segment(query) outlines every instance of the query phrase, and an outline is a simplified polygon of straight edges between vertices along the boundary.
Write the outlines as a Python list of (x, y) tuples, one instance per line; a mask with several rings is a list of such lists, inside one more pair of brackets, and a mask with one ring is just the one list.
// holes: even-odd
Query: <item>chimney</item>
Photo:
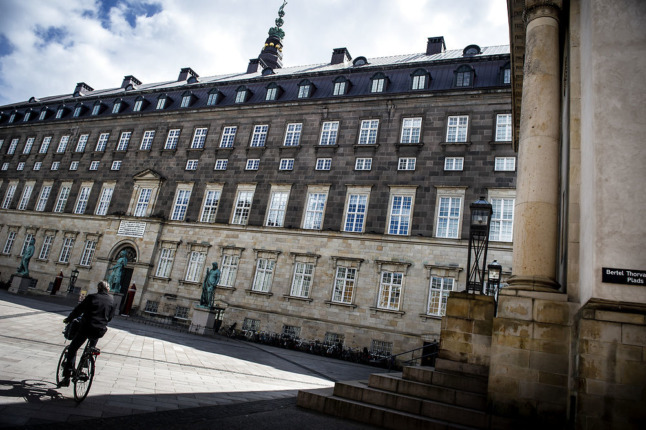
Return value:
[(443, 36), (437, 37), (429, 37), (428, 39), (427, 46), (426, 55), (432, 55), (441, 53), (445, 52), (446, 48)]
[(256, 73), (258, 70), (258, 68), (260, 60), (256, 58), (257, 59), (250, 59), (249, 62), (246, 74), (252, 73)]
[(331, 59), (331, 65), (345, 63), (346, 61), (350, 61), (352, 58), (348, 50), (344, 47), (345, 48), (337, 48), (333, 50), (332, 58)]
[(83, 82), (79, 83), (78, 82), (74, 91), (74, 96), (82, 96), (94, 90), (93, 89), (93, 88)]
[(131, 75), (127, 75), (126, 77), (125, 75), (121, 85), (121, 88), (125, 89), (129, 86), (132, 85), (133, 88), (138, 85), (141, 85), (142, 82), (138, 80), (138, 79)]
[(200, 77), (199, 76), (195, 71), (188, 67), (181, 69), (177, 80), (178, 82), (185, 81), (190, 77), (192, 76), (196, 78)]

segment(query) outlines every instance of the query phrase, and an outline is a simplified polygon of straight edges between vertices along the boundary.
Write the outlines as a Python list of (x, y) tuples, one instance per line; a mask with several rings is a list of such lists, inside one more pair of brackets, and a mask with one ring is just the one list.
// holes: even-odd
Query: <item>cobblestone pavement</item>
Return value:
[(62, 335), (63, 319), (70, 311), (73, 303), (57, 297), (14, 295), (0, 289), (0, 427), (73, 428), (114, 429), (139, 428), (191, 429), (210, 428), (215, 422), (230, 429), (317, 428), (367, 429), (371, 427), (338, 419), (297, 408), (295, 397), (298, 390), (331, 387), (335, 381), (364, 379), (380, 370), (373, 367), (221, 337), (205, 337), (139, 324), (122, 317), (114, 318), (106, 335), (98, 343), (101, 353), (97, 360), (95, 378), (88, 398), (79, 405), (73, 400), (73, 387), (57, 388), (55, 384), (55, 372), (59, 356), (66, 342)]

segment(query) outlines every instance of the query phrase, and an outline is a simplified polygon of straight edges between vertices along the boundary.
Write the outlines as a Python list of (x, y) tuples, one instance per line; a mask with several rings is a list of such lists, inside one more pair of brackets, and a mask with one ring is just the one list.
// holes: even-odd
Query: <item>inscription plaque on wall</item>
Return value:
[(602, 268), (602, 282), (607, 283), (612, 283), (630, 285), (639, 285), (646, 286), (646, 271), (639, 270), (608, 268)]
[(145, 222), (121, 221), (117, 234), (117, 235), (133, 237), (142, 238), (145, 232), (146, 224)]

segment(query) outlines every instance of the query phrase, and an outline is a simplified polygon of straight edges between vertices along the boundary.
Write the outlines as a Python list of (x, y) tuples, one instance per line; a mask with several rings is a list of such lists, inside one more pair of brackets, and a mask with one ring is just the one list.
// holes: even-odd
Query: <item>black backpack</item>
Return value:
[(67, 340), (71, 340), (78, 334), (81, 324), (81, 317), (79, 317), (75, 319), (66, 324), (66, 325), (62, 333)]

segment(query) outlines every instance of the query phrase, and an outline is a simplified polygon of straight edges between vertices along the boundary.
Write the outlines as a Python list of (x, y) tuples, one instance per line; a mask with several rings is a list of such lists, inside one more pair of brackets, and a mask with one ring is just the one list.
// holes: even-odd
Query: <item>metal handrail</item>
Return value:
[[(388, 366), (388, 370), (390, 371), (395, 362), (395, 358), (402, 355), (412, 353), (419, 350), (426, 348), (434, 344), (437, 345), (440, 343), (436, 341), (427, 345), (419, 347), (403, 352), (396, 354), (391, 354), (388, 359), (389, 361)], [(419, 360), (423, 358), (430, 357), (438, 355), (439, 350), (431, 353), (421, 355), (421, 356), (404, 361), (403, 363), (410, 363)]]

